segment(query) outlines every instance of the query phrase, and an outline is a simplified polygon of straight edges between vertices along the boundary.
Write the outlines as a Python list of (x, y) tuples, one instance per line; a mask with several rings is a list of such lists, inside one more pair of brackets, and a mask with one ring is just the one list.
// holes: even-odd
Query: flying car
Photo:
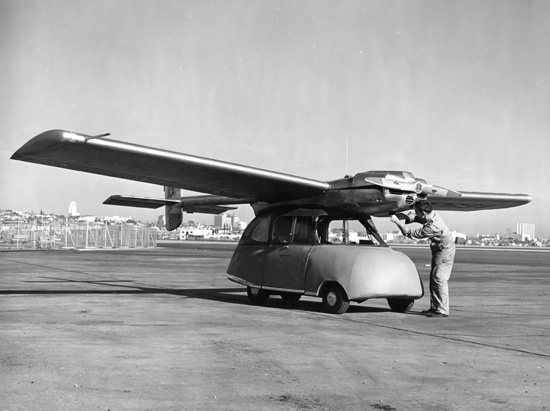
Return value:
[[(182, 224), (183, 212), (221, 214), (239, 204), (251, 204), (256, 216), (243, 235), (228, 268), (228, 279), (247, 286), (249, 298), (255, 303), (261, 303), (272, 294), (279, 294), (287, 301), (297, 300), (302, 295), (321, 296), (327, 311), (343, 314), (351, 301), (363, 301), (370, 298), (387, 298), (392, 311), (406, 311), (423, 293), (422, 284), (413, 263), (403, 254), (389, 248), (379, 236), (371, 217), (385, 217), (412, 209), (418, 200), (428, 199), (436, 210), (470, 211), (496, 209), (519, 206), (531, 202), (531, 197), (525, 194), (485, 193), (454, 190), (431, 184), (407, 171), (381, 170), (363, 172), (330, 181), (324, 181), (109, 139), (106, 134), (92, 136), (64, 130), (49, 130), (31, 139), (12, 155), (12, 159), (154, 184), (164, 186), (164, 198), (153, 198), (128, 195), (112, 195), (103, 204), (151, 208), (165, 207), (166, 228), (173, 231)], [(358, 221), (372, 239), (359, 246), (329, 244), (330, 221)], [(182, 197), (181, 189), (199, 192), (206, 195)]]

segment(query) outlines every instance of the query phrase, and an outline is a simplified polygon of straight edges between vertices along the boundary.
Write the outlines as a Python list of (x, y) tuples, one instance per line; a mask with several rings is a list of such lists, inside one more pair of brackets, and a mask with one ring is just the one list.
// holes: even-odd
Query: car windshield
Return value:
[(357, 224), (353, 221), (341, 220), (334, 220), (329, 223), (328, 230), (328, 242), (332, 244), (357, 245), (381, 245), (377, 239), (371, 234), (366, 231), (364, 227)]
[(380, 246), (387, 246), (377, 231), (374, 225), (370, 219), (360, 222), (356, 220), (333, 218), (329, 216), (323, 218), (319, 218), (317, 225), (317, 229), (322, 243), (326, 244), (341, 245), (357, 245)]

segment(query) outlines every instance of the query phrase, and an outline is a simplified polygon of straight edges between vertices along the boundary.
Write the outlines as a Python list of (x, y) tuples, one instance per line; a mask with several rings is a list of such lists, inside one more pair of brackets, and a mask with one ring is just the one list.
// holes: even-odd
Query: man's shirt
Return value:
[(407, 227), (404, 227), (404, 235), (412, 239), (427, 239), (431, 242), (441, 246), (441, 248), (447, 248), (454, 244), (453, 238), (451, 232), (442, 219), (438, 214), (432, 212), (432, 218), (420, 228), (416, 229), (411, 229)]

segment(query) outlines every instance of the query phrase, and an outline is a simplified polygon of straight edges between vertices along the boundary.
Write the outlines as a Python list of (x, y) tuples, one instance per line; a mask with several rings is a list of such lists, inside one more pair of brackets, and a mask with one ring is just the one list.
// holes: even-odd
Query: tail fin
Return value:
[[(165, 226), (168, 231), (174, 230), (180, 226), (183, 220), (183, 214), (182, 209), (180, 205), (165, 205)], [(165, 195), (165, 199), (176, 200), (181, 200), (181, 189), (177, 188), (170, 187), (164, 186)]]

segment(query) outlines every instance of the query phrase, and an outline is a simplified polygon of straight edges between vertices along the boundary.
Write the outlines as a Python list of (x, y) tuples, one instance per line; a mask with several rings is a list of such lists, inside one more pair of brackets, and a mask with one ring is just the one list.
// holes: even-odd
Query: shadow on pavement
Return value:
[[(149, 294), (162, 294), (217, 301), (254, 307), (248, 298), (244, 287), (207, 288), (189, 289), (144, 287), (134, 284), (128, 280), (103, 280), (96, 281), (72, 280), (50, 277), (41, 277), (45, 280), (35, 281), (25, 281), (29, 283), (54, 284), (59, 283), (69, 283), (95, 285), (105, 287), (116, 287), (116, 289), (87, 289), (83, 290), (57, 289), (27, 289), (23, 290), (13, 289), (0, 290), (0, 295), (107, 295), (122, 294), (126, 295)], [(277, 295), (272, 295), (263, 306), (267, 307), (316, 312), (326, 312), (319, 297), (317, 301), (303, 300), (296, 303), (285, 302)], [(351, 304), (347, 313), (362, 313), (385, 312), (392, 311), (388, 308), (372, 307), (361, 305)]]

